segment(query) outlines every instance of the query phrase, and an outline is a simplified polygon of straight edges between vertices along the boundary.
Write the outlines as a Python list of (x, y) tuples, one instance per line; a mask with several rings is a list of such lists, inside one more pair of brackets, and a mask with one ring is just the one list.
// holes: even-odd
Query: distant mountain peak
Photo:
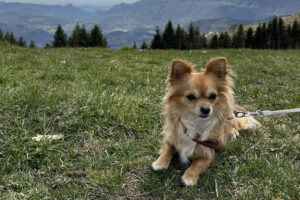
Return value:
[(73, 4), (69, 3), (69, 4), (64, 5), (67, 7), (75, 7)]

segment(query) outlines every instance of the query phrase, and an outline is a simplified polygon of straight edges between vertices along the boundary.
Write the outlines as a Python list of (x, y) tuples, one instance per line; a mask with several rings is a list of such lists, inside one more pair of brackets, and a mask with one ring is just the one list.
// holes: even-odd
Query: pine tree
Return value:
[(238, 38), (236, 33), (235, 33), (232, 38), (232, 42), (231, 46), (234, 48), (238, 48)]
[(2, 30), (0, 28), (0, 41), (4, 40), (4, 34)]
[(79, 38), (79, 45), (82, 47), (88, 47), (89, 45), (89, 39), (88, 34), (86, 30), (85, 25), (82, 25), (81, 29), (80, 27)]
[(187, 48), (189, 49), (193, 49), (195, 48), (195, 44), (196, 36), (195, 29), (192, 22), (191, 24), (190, 22), (189, 29), (187, 39)]
[(194, 49), (201, 49), (206, 47), (206, 38), (204, 39), (203, 35), (200, 34), (200, 32), (199, 27), (196, 27), (195, 30), (195, 40)]
[(292, 36), (293, 48), (300, 48), (300, 26), (296, 20), (293, 22), (292, 29)]
[(65, 47), (67, 44), (67, 36), (62, 28), (60, 24), (59, 24), (54, 35), (53, 47)]
[(253, 47), (257, 49), (259, 49), (263, 48), (262, 45), (261, 41), (262, 39), (262, 28), (260, 23), (259, 25), (256, 29), (253, 40)]
[(200, 31), (198, 26), (194, 28), (195, 30), (195, 35), (196, 39), (198, 37), (200, 37)]
[(205, 34), (204, 33), (200, 36), (200, 40), (201, 42), (202, 48), (207, 48), (208, 44), (207, 46), (207, 40)]
[(162, 39), (159, 28), (158, 26), (156, 29), (156, 34), (155, 34), (151, 43), (151, 49), (162, 49)]
[(272, 21), (269, 21), (267, 27), (267, 32), (266, 30), (267, 34), (267, 48), (272, 48), (272, 44), (273, 44), (272, 40), (272, 36), (273, 28)]
[(148, 47), (145, 41), (144, 41), (141, 46), (140, 49), (144, 49), (142, 50), (147, 49), (148, 49)]
[(182, 29), (180, 25), (178, 25), (176, 29), (175, 35), (175, 39), (174, 43), (175, 43), (174, 47), (175, 49), (179, 49), (183, 50), (186, 49), (186, 33), (183, 28)]
[(107, 47), (105, 46), (104, 45), (104, 38), (101, 30), (98, 25), (94, 25), (93, 29), (91, 30), (89, 42), (89, 46), (96, 47)]
[(199, 49), (203, 48), (201, 47), (202, 45), (200, 43), (200, 39), (199, 41), (200, 37), (200, 32), (199, 27), (196, 27), (194, 28), (195, 32), (195, 36), (193, 48), (195, 49)]
[(36, 48), (35, 44), (33, 40), (31, 40), (29, 47), (32, 48)]
[(47, 42), (44, 47), (45, 48), (51, 48), (53, 45), (51, 43)]
[(229, 35), (228, 36), (228, 32), (225, 32), (224, 37), (223, 47), (226, 48), (230, 48), (231, 46), (231, 39)]
[(220, 37), (219, 35), (218, 46), (221, 48), (230, 48), (230, 42), (231, 44), (230, 37), (227, 32), (221, 32)]
[(134, 40), (133, 49), (137, 49), (137, 46), (135, 41)]
[(279, 41), (279, 47), (277, 48), (281, 49), (285, 49), (288, 48), (288, 36), (286, 28), (284, 24), (284, 22), (282, 18), (279, 18), (278, 25)]
[(67, 46), (70, 47), (74, 47), (73, 44), (73, 39), (72, 35), (68, 37), (67, 42)]
[(164, 32), (162, 36), (163, 46), (164, 49), (173, 49), (174, 47), (175, 34), (174, 31), (173, 26), (171, 21), (169, 20), (165, 28)]
[(7, 31), (5, 34), (3, 39), (5, 40), (3, 41), (10, 42), (10, 33)]
[(225, 36), (223, 32), (222, 31), (219, 37), (218, 43), (220, 48), (225, 48), (224, 45), (225, 47), (224, 42)]
[(244, 39), (245, 41), (243, 26), (241, 23), (238, 28), (238, 30), (236, 34), (236, 38), (234, 47), (237, 48), (243, 48), (244, 46)]
[(78, 23), (77, 23), (75, 27), (72, 32), (72, 35), (69, 37), (68, 42), (68, 46), (75, 47), (79, 47), (80, 45), (80, 29), (81, 29)]
[(267, 49), (268, 47), (268, 39), (267, 26), (265, 22), (264, 22), (261, 29), (261, 39), (260, 43), (261, 41), (261, 46), (263, 49)]
[(287, 36), (288, 48), (292, 48), (292, 44), (293, 40), (292, 35), (293, 37), (292, 31), (292, 27), (290, 23), (287, 28)]
[(279, 35), (278, 24), (278, 20), (276, 16), (272, 21), (272, 25), (271, 40), (271, 48), (276, 49), (280, 48), (279, 47)]
[(104, 36), (103, 43), (103, 47), (105, 48), (109, 48), (108, 43), (106, 38)]
[(12, 31), (9, 35), (9, 43), (12, 44), (17, 44), (17, 41)]
[(17, 42), (17, 45), (21, 47), (27, 47), (27, 46), (26, 42), (22, 36), (21, 36)]
[(213, 49), (217, 49), (219, 47), (218, 40), (218, 35), (215, 34), (212, 38), (210, 42), (210, 48)]
[(245, 43), (245, 47), (248, 48), (252, 48), (253, 46), (253, 30), (251, 27), (247, 30), (246, 34)]

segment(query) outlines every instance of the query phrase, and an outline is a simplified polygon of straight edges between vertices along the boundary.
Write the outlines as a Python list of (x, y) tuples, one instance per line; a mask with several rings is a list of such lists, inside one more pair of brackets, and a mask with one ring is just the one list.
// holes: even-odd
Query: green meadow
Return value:
[[(156, 172), (151, 169), (151, 164), (158, 156), (162, 131), (161, 102), (165, 92), (165, 82), (172, 60), (176, 58), (187, 60), (195, 65), (197, 70), (201, 70), (210, 58), (221, 56), (227, 57), (230, 69), (234, 72), (233, 77), (235, 84), (234, 89), (237, 103), (252, 111), (263, 109), (273, 110), (300, 107), (300, 50), (214, 50), (182, 51), (172, 50), (168, 51), (152, 50), (141, 51), (135, 50), (115, 50), (91, 48), (31, 49), (6, 45), (1, 43), (0, 48), (0, 199), (162, 199), (300, 199), (300, 154), (300, 113), (268, 117), (258, 119), (263, 126), (259, 129), (242, 131), (237, 139), (230, 140), (227, 150), (217, 152), (216, 160), (200, 178), (198, 184), (193, 187), (184, 187), (180, 179), (187, 166), (181, 164), (178, 157), (174, 157), (168, 170)], [(32, 138), (38, 135), (63, 135), (61, 139), (36, 141)]]

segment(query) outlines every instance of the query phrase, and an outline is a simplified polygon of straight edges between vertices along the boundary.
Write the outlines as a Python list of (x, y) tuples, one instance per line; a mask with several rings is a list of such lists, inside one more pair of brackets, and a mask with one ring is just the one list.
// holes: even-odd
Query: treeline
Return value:
[[(3, 41), (9, 43), (13, 45), (16, 45), (22, 47), (27, 47), (27, 43), (26, 42), (22, 36), (17, 40), (14, 35), (13, 32), (9, 32), (7, 31), (4, 35), (4, 33), (0, 28), (0, 41)], [(35, 41), (31, 41), (29, 45), (30, 48), (35, 48), (36, 46), (34, 42)]]
[(200, 34), (198, 27), (194, 27), (191, 23), (187, 32), (178, 25), (175, 31), (171, 21), (168, 22), (162, 34), (160, 34), (160, 30), (157, 28), (150, 47), (152, 49), (179, 49), (183, 50), (188, 49), (196, 49), (209, 48), (213, 49), (222, 48), (242, 48), (265, 49), (300, 49), (300, 23), (299, 25), (296, 19), (291, 26), (291, 24), (285, 25), (283, 19), (275, 17), (268, 23), (259, 24), (255, 31), (251, 26), (245, 31), (242, 24), (239, 25), (237, 30), (232, 37), (226, 32), (222, 32), (218, 34), (214, 34), (208, 43), (204, 34)]
[(204, 34), (200, 34), (199, 28), (198, 27), (194, 27), (192, 23), (190, 24), (188, 32), (187, 32), (179, 25), (178, 24), (176, 30), (174, 30), (172, 22), (169, 19), (169, 21), (165, 27), (165, 29), (161, 35), (159, 28), (157, 28), (150, 47), (152, 49), (179, 49), (183, 50), (188, 49), (196, 49), (207, 48), (207, 42), (206, 38)]
[(212, 37), (210, 44), (210, 48), (216, 49), (217, 48), (242, 48), (265, 49), (291, 49), (300, 48), (300, 24), (295, 20), (292, 25), (290, 24), (286, 26), (282, 18), (275, 18), (267, 23), (259, 24), (255, 31), (251, 26), (245, 31), (243, 25), (239, 25), (237, 31), (232, 38), (226, 36), (226, 33), (221, 33)]
[(52, 43), (47, 43), (45, 47), (97, 47), (102, 47), (106, 48), (107, 46), (107, 41), (105, 37), (103, 35), (101, 30), (98, 25), (94, 25), (94, 26), (91, 31), (92, 32), (87, 32), (87, 31), (84, 25), (80, 26), (78, 23), (73, 30), (71, 35), (68, 37), (64, 30), (62, 29), (61, 25), (58, 25), (56, 31), (54, 35), (54, 39)]

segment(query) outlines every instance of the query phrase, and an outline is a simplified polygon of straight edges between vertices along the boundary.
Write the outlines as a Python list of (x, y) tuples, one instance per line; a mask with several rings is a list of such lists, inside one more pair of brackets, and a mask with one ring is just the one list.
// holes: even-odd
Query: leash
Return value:
[(300, 112), (300, 108), (295, 108), (293, 109), (277, 110), (276, 111), (264, 110), (258, 110), (254, 112), (248, 112), (238, 111), (234, 110), (233, 113), (234, 114), (236, 118), (240, 118), (252, 116), (259, 116), (263, 117), (267, 116), (283, 114), (293, 113)]
[[(272, 111), (268, 110), (258, 110), (254, 112), (248, 112), (238, 111), (234, 110), (233, 113), (236, 118), (240, 118), (252, 116), (262, 116), (262, 117), (274, 115), (284, 114), (300, 112), (300, 108), (295, 108), (293, 109), (289, 109)], [(212, 149), (216, 149), (218, 146), (218, 141), (212, 140), (200, 141), (199, 139), (201, 135), (202, 134), (196, 134), (198, 135), (194, 138), (192, 140), (197, 143), (205, 146)], [(184, 134), (188, 134), (187, 131), (187, 129), (183, 123), (181, 121), (183, 128), (183, 130)], [(230, 120), (234, 118), (233, 117), (229, 118), (226, 119)]]

